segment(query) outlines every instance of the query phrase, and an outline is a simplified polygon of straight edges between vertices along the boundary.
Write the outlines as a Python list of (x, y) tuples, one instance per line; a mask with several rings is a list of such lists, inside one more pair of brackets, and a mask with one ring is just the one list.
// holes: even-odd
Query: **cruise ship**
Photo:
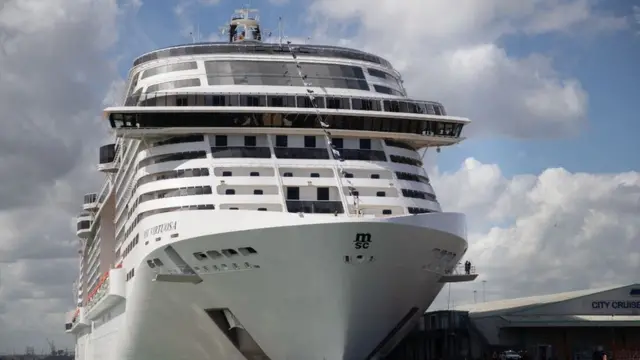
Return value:
[(400, 73), (383, 57), (344, 47), (297, 44), (265, 35), (254, 9), (236, 10), (225, 28), (225, 42), (197, 42), (152, 51), (134, 60), (121, 105), (104, 109), (104, 121), (110, 124), (115, 141), (100, 148), (97, 169), (106, 175), (101, 191), (86, 195), (77, 222), (77, 235), (80, 239), (80, 273), (75, 286), (77, 304), (64, 321), (66, 332), (74, 336), (76, 360), (382, 360), (414, 325), (447, 282), (471, 281), (477, 276), (474, 271), (458, 272), (458, 265), (467, 248), (465, 216), (442, 211), (423, 165), (424, 153), (459, 143), (467, 118), (448, 115), (442, 103), (409, 99)]

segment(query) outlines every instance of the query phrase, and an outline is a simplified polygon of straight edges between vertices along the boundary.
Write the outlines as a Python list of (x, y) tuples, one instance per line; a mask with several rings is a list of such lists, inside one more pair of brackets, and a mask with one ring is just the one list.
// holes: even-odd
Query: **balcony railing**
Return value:
[(475, 280), (479, 275), (476, 271), (475, 266), (471, 266), (467, 269), (464, 264), (459, 264), (450, 271), (445, 271), (444, 275), (440, 276), (439, 282), (444, 283), (463, 282), (467, 282)]
[(87, 303), (85, 307), (87, 314), (87, 318), (94, 320), (108, 309), (114, 306), (119, 302), (123, 300), (125, 296), (125, 271), (121, 268), (112, 268), (100, 277), (98, 282), (88, 294)]
[[(211, 93), (199, 92), (195, 93), (181, 92), (151, 92), (147, 93), (130, 95), (125, 102), (125, 106), (198, 106), (207, 107), (212, 106), (223, 107), (227, 106), (242, 107), (270, 107), (293, 108), (308, 108), (312, 107), (306, 95), (268, 93)], [(317, 108), (328, 109), (399, 113), (424, 114), (440, 116), (446, 116), (446, 112), (442, 104), (435, 102), (401, 98), (395, 99), (375, 97), (375, 92), (372, 97), (336, 96), (315, 96)], [(271, 99), (281, 97), (282, 101), (267, 101), (267, 96)], [(341, 103), (340, 107), (332, 106), (336, 102)], [(339, 101), (325, 101), (325, 99), (339, 99)]]
[(212, 158), (265, 158), (267, 159), (271, 157), (271, 153), (269, 147), (252, 147), (242, 146), (228, 147), (211, 147)]
[(288, 212), (296, 213), (321, 214), (327, 214), (344, 213), (343, 205), (341, 201), (310, 201), (290, 200), (286, 201)]
[(476, 267), (472, 265), (467, 273), (464, 264), (458, 264), (455, 268), (450, 271), (445, 271), (446, 276), (447, 275), (472, 275), (477, 274), (476, 271)]
[(104, 273), (100, 279), (88, 296), (87, 308), (91, 308), (94, 305), (103, 297), (108, 293), (109, 287), (109, 272)]

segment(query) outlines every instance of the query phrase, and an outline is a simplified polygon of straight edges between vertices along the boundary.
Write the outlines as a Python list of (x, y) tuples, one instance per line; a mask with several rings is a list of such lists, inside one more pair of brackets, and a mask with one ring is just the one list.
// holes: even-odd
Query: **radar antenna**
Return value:
[(259, 10), (257, 9), (252, 9), (249, 4), (245, 5), (246, 6), (240, 9), (237, 9), (233, 12), (236, 14), (240, 14), (242, 19), (250, 19), (250, 13), (256, 13), (256, 15), (253, 19), (256, 21), (259, 21), (259, 15), (257, 15), (257, 14)]
[(262, 40), (261, 27), (260, 29), (258, 10), (250, 8), (247, 6), (243, 8), (235, 10), (227, 26), (221, 29), (222, 34), (229, 34), (229, 43), (244, 42), (261, 42)]

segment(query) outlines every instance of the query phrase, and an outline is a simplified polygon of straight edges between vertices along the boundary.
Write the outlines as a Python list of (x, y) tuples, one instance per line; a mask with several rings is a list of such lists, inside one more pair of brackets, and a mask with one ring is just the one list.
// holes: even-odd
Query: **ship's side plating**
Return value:
[(107, 109), (105, 114), (118, 136), (116, 143), (102, 148), (100, 170), (109, 175), (103, 191), (85, 200), (85, 211), (78, 220), (78, 234), (82, 239), (78, 308), (66, 328), (77, 336), (77, 359), (367, 359), (384, 355), (434, 299), (443, 286), (442, 277), (454, 267), (467, 249), (463, 214), (442, 213), (417, 149), (456, 144), (467, 119), (448, 116), (440, 103), (408, 100), (399, 75), (385, 60), (352, 49), (246, 44), (195, 44), (151, 53), (137, 59), (130, 75), (125, 106)]

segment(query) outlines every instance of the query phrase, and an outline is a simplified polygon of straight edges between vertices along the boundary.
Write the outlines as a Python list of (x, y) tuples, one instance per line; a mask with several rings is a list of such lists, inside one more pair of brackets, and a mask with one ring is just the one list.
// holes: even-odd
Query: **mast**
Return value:
[[(228, 32), (230, 43), (245, 42), (262, 42), (262, 35), (259, 22), (258, 10), (245, 7), (244, 8), (235, 10), (227, 27), (223, 28), (223, 34)], [(253, 12), (255, 15), (251, 16)]]
[(279, 36), (278, 34), (279, 43), (280, 47), (282, 47), (283, 35), (283, 27), (282, 18), (280, 15), (278, 23), (278, 28)]

